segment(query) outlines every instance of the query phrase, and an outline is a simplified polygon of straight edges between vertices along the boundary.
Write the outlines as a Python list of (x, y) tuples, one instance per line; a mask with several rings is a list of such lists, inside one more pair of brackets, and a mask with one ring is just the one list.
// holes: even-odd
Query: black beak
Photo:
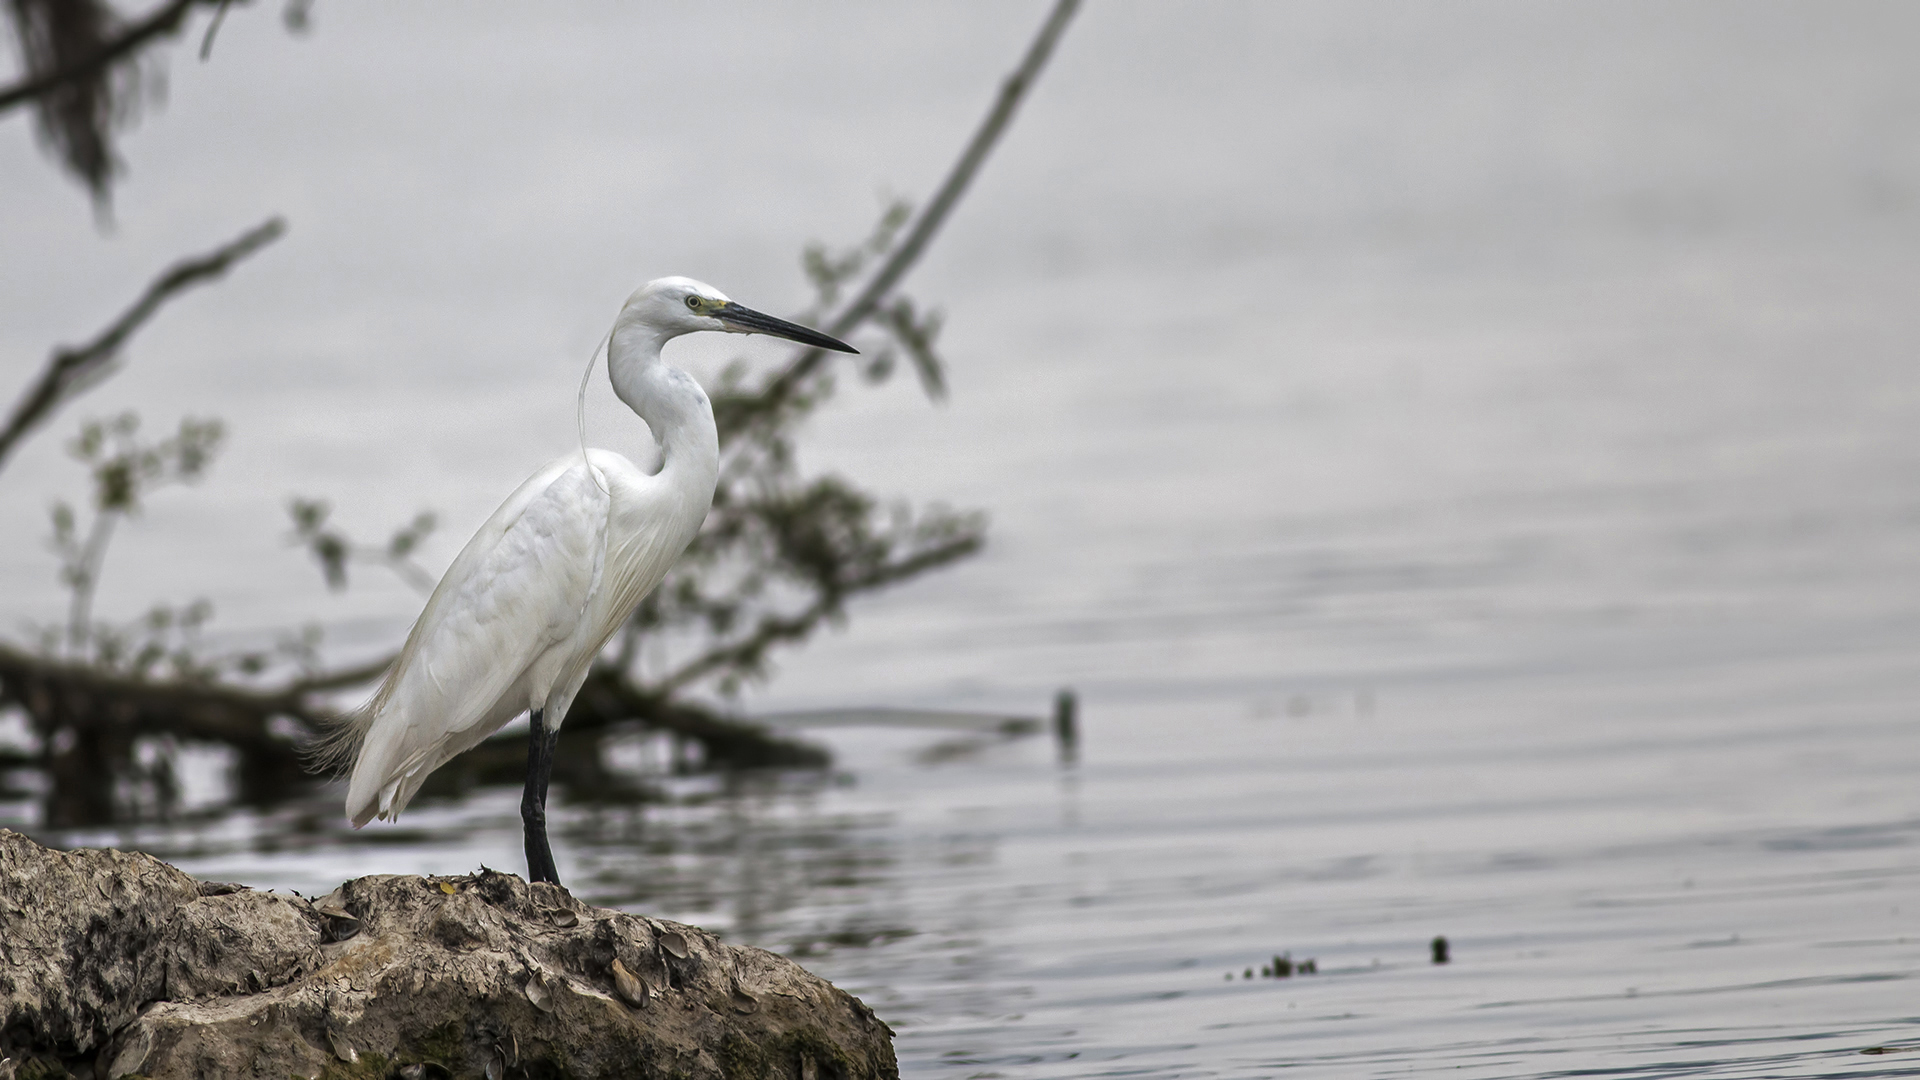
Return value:
[(810, 328), (765, 314), (734, 302), (728, 301), (712, 312), (712, 316), (746, 332), (769, 334), (818, 348), (846, 353), (857, 354), (858, 350), (830, 336)]

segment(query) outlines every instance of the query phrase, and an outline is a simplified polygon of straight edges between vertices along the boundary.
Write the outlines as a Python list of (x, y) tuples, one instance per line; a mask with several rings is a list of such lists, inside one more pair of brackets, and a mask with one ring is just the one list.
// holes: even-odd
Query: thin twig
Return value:
[[(843, 338), (878, 311), (881, 302), (916, 262), (1007, 127), (1020, 101), (1033, 85), (1078, 6), (1079, 0), (1057, 0), (1016, 70), (1004, 80), (994, 104), (941, 185), (865, 288), (827, 324), (827, 333)], [(770, 401), (786, 397), (827, 355), (823, 349), (808, 349), (767, 385), (762, 397)]]
[(52, 71), (31, 75), (10, 86), (0, 89), (0, 114), (68, 84), (90, 78), (106, 67), (130, 55), (156, 38), (177, 32), (186, 15), (195, 4), (219, 2), (221, 0), (172, 0), (130, 27), (125, 33), (86, 56)]
[(73, 577), (68, 626), (68, 643), (70, 656), (80, 657), (86, 643), (94, 596), (106, 553), (119, 512), (110, 510), (101, 510), (96, 514), (87, 538), (79, 553), (78, 569)]
[(150, 284), (139, 300), (90, 342), (81, 347), (57, 349), (39, 379), (19, 401), (4, 429), (0, 429), (0, 467), (21, 438), (70, 398), (109, 369), (125, 342), (170, 298), (193, 285), (219, 278), (234, 264), (281, 236), (285, 230), (284, 220), (275, 217), (206, 255), (180, 261)]
[(694, 658), (649, 688), (665, 698), (724, 668), (752, 662), (775, 644), (805, 639), (820, 622), (837, 614), (849, 596), (886, 587), (978, 551), (984, 542), (978, 534), (962, 536), (916, 554), (883, 565), (840, 583), (801, 611), (791, 615), (766, 614), (759, 620), (753, 633), (738, 642), (719, 645)]

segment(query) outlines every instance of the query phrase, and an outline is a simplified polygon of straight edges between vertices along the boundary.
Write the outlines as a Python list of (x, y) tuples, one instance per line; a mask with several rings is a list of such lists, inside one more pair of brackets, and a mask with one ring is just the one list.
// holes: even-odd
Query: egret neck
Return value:
[(707, 394), (692, 375), (664, 363), (660, 355), (667, 340), (678, 335), (637, 319), (622, 318), (613, 331), (608, 344), (609, 379), (617, 396), (647, 424), (659, 447), (661, 458), (660, 479), (669, 481), (673, 490), (712, 492), (718, 476), (718, 433)]

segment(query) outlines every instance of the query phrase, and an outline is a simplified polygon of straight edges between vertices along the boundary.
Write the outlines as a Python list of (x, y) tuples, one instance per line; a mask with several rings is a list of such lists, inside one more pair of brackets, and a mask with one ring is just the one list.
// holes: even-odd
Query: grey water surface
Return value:
[[(746, 712), (888, 706), (1041, 714), (1059, 686), (1079, 691), (1084, 737), (1070, 764), (1046, 738), (890, 727), (808, 728), (837, 754), (830, 776), (671, 776), (651, 743), (614, 748), (670, 796), (643, 806), (563, 805), (555, 813), (561, 873), (583, 898), (688, 920), (790, 954), (864, 998), (894, 1027), (904, 1076), (1920, 1076), (1920, 912), (1920, 64), (1920, 8), (1898, 3), (1347, 3), (1092, 6), (911, 288), (946, 309), (952, 400), (930, 407), (907, 382), (869, 391), (850, 376), (802, 445), (807, 466), (993, 515), (982, 558), (855, 607), (848, 627), (788, 656)], [(31, 358), (86, 331), (155, 264), (280, 208), (294, 221), (287, 244), (156, 324), (123, 372), (74, 411), (224, 414), (234, 443), (205, 485), (169, 494), (117, 542), (102, 608), (209, 594), (235, 637), (314, 619), (341, 655), (363, 655), (403, 635), (418, 598), (375, 578), (333, 597), (284, 545), (284, 498), (325, 494), (368, 534), (427, 505), (442, 511), (435, 569), (524, 473), (571, 445), (573, 380), (619, 297), (649, 275), (689, 272), (770, 310), (803, 297), (787, 268), (803, 240), (864, 230), (879, 190), (927, 191), (1041, 13), (999, 5), (741, 9), (718, 30), (691, 12), (319, 8), (308, 41), (233, 13), (209, 66), (174, 57), (171, 100), (135, 137), (117, 234), (101, 238), (16, 125), (0, 143), (8, 206), (0, 265), (6, 355)], [(140, 845), (206, 877), (321, 893), (357, 873), (520, 869), (516, 790), (416, 806), (398, 825), (347, 832), (331, 800), (69, 840)], [(46, 501), (72, 485), (54, 431), (0, 472), (0, 577), (10, 619), (57, 620), (61, 599), (41, 544)], [(600, 388), (589, 417), (596, 443), (641, 442)], [(729, 352), (689, 341), (679, 355), (709, 376)], [(1317, 969), (1281, 980), (1259, 974), (1280, 953)]]

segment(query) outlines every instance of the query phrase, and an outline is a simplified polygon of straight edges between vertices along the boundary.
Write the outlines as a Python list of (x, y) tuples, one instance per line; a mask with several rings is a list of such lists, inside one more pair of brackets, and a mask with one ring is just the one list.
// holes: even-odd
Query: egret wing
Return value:
[(574, 635), (599, 584), (604, 563), (608, 498), (577, 456), (549, 465), (515, 492), (461, 552), (427, 604), (386, 684), (370, 707), (375, 711), (349, 786), (348, 813), (355, 823), (398, 813), (431, 770), (480, 741), (529, 705), (525, 684), (529, 670), (554, 648)]
[(610, 498), (603, 573), (596, 595), (588, 608), (571, 664), (560, 672), (547, 703), (551, 722), (557, 729), (602, 646), (624, 624), (640, 601), (662, 581), (699, 529), (707, 511), (707, 500), (687, 497), (686, 493), (660, 481), (657, 474), (646, 474), (618, 454), (593, 449), (588, 453)]

